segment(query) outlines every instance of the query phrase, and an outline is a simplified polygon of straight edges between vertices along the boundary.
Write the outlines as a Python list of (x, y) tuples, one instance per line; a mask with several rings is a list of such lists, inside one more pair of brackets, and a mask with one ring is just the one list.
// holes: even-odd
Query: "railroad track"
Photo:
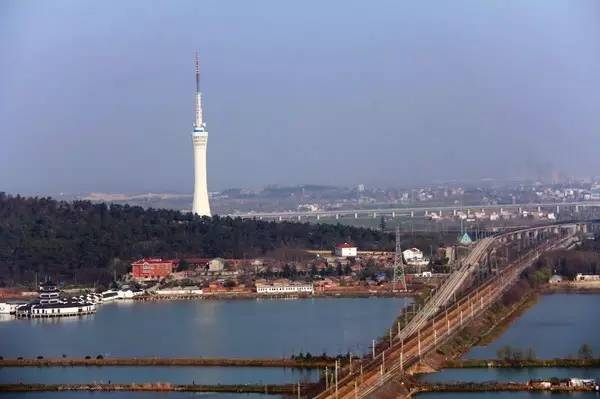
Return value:
[[(415, 325), (419, 327), (404, 338), (398, 336), (389, 347), (371, 360), (362, 363), (359, 369), (355, 368), (350, 373), (348, 369), (342, 370), (346, 375), (325, 391), (316, 396), (316, 399), (334, 398), (339, 399), (366, 398), (407, 368), (415, 364), (426, 354), (461, 329), (464, 324), (481, 314), (484, 310), (498, 299), (516, 281), (523, 270), (528, 267), (545, 251), (560, 248), (565, 248), (572, 244), (573, 237), (569, 236), (555, 242), (542, 244), (507, 266), (498, 274), (491, 277), (477, 287), (468, 291), (455, 302), (448, 306), (450, 293), (463, 283), (472, 270), (459, 270), (460, 275), (449, 283), (450, 288), (443, 291), (427, 311), (428, 316), (423, 316)], [(477, 256), (482, 256), (492, 243), (492, 238), (491, 242), (483, 243), (470, 260), (478, 259)]]

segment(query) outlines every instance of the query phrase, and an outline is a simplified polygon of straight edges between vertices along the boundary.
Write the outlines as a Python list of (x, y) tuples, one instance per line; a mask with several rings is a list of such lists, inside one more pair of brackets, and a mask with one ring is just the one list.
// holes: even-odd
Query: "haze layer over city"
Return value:
[(75, 1), (47, 2), (2, 1), (0, 43), (2, 144), (0, 148), (0, 180), (7, 192), (38, 194), (101, 192), (107, 193), (192, 192), (192, 154), (187, 133), (193, 122), (193, 53), (200, 52), (206, 120), (212, 130), (207, 165), (209, 191), (272, 185), (320, 184), (346, 186), (401, 187), (430, 184), (437, 181), (506, 178), (549, 179), (553, 172), (576, 177), (594, 177), (600, 162), (596, 156), (600, 77), (599, 27), (600, 5), (593, 1), (421, 2), (369, 2), (351, 1), (284, 3), (276, 1), (243, 2), (202, 1), (154, 2), (150, 8), (143, 1), (82, 3)]
[(276, 1), (206, 0), (152, 1), (0, 0), (0, 397), (14, 398), (183, 399), (371, 399), (533, 398), (549, 394), (558, 398), (596, 398), (600, 389), (600, 323), (596, 317), (600, 299), (600, 180), (599, 167), (600, 3), (592, 0), (476, 1)]

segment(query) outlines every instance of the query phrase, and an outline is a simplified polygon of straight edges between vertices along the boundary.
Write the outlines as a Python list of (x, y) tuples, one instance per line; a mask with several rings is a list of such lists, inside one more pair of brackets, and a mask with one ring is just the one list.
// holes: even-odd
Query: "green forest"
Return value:
[(219, 217), (203, 218), (173, 210), (159, 209), (145, 209), (135, 206), (93, 203), (86, 201), (64, 202), (45, 197), (39, 198), (16, 196), (0, 193), (0, 286), (34, 282), (34, 278), (52, 278), (64, 282), (110, 282), (114, 273), (120, 274), (125, 272), (131, 260), (148, 256), (180, 258), (186, 256), (236, 258), (251, 258), (265, 255), (282, 248), (328, 249), (343, 241), (351, 241), (363, 249), (394, 250), (393, 235), (373, 230), (342, 225), (313, 224), (284, 222), (280, 223)]

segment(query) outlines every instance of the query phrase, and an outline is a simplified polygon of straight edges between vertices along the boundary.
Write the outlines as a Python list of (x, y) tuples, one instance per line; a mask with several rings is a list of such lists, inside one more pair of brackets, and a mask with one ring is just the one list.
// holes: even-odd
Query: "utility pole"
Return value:
[(336, 360), (335, 365), (335, 395), (336, 399), (338, 398), (338, 370), (339, 366), (338, 365), (338, 360)]
[(421, 345), (420, 332), (420, 328), (418, 331), (418, 351), (419, 361), (421, 361)]
[(375, 341), (373, 338), (372, 343), (372, 357), (374, 360), (375, 356)]
[(403, 372), (403, 344), (404, 340), (403, 338), (401, 342), (400, 357), (400, 368)]

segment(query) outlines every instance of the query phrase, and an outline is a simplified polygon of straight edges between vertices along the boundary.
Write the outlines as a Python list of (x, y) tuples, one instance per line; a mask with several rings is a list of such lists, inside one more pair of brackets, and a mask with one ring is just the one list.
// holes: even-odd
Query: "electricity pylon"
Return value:
[(404, 266), (402, 258), (402, 254), (400, 240), (400, 227), (398, 226), (396, 227), (395, 248), (394, 265), (393, 282), (393, 292), (397, 292), (398, 288), (398, 282), (400, 282), (402, 291), (407, 291), (407, 287), (406, 283)]

